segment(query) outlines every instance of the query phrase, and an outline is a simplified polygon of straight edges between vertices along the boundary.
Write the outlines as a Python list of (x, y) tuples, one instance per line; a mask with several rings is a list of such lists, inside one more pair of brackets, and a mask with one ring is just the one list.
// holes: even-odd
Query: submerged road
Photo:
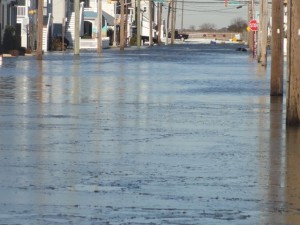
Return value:
[(5, 58), (0, 69), (0, 224), (71, 224), (140, 225), (144, 224), (217, 225), (300, 225), (300, 130), (285, 128), (285, 98), (269, 98), (269, 71), (258, 66), (249, 53), (235, 51), (236, 45), (177, 45), (140, 49), (128, 49), (124, 52), (112, 49), (104, 51), (100, 58), (96, 53), (84, 52), (77, 58), (71, 53), (48, 53), (40, 63), (31, 57)]

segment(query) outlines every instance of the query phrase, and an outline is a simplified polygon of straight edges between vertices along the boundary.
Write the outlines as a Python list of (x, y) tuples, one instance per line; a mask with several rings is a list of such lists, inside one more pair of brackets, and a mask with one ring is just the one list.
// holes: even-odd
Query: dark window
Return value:
[(84, 4), (85, 9), (86, 8), (89, 8), (90, 6), (90, 0), (83, 0)]
[(26, 6), (26, 0), (18, 0), (17, 3), (17, 5), (22, 6)]
[(8, 7), (7, 10), (7, 19), (6, 17), (7, 21), (7, 25), (11, 25), (10, 21), (11, 22), (10, 18), (11, 12), (11, 11), (10, 7), (6, 6)]

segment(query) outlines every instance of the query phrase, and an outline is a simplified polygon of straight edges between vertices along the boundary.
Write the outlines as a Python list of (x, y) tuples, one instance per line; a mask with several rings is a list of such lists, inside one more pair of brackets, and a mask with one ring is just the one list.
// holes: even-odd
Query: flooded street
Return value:
[(251, 57), (251, 53), (235, 51), (236, 45), (195, 45), (191, 44), (137, 49), (131, 48), (121, 52), (116, 49), (104, 50), (101, 57), (92, 52), (82, 52), (78, 58), (71, 53), (48, 53), (40, 63), (33, 57), (5, 58), (0, 68), (0, 220), (0, 224), (50, 224), (159, 225), (164, 224), (179, 225), (296, 225), (300, 223), (300, 129), (286, 129), (285, 122), (286, 107), (285, 98), (269, 98), (270, 62), (267, 70), (261, 68)]

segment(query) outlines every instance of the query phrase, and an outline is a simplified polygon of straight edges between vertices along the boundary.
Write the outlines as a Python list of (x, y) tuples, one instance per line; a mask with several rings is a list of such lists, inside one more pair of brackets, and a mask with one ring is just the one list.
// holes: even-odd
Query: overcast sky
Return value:
[[(177, 7), (177, 15), (176, 28), (181, 28), (182, 10), (182, 3), (184, 4), (183, 7), (184, 8), (183, 25), (184, 28), (189, 28), (193, 25), (197, 30), (203, 23), (210, 23), (215, 24), (216, 28), (228, 27), (234, 18), (241, 17), (247, 21), (248, 13), (247, 11), (248, 7), (244, 0), (230, 0), (226, 8), (224, 4), (224, 0), (178, 0)], [(237, 6), (244, 6), (241, 8), (237, 9)], [(167, 11), (165, 8), (165, 12)]]

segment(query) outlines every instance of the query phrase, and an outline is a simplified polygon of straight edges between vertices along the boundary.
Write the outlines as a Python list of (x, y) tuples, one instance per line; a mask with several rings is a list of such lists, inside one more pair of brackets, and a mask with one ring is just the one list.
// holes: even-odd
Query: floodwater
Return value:
[(131, 48), (121, 52), (115, 49), (104, 50), (101, 57), (92, 52), (82, 52), (78, 58), (71, 53), (48, 53), (40, 63), (33, 57), (5, 58), (0, 68), (0, 224), (19, 224), (23, 225), (42, 224), (53, 224), (158, 225), (162, 224), (183, 225), (296, 225), (300, 223), (300, 129), (286, 129), (285, 122), (285, 98), (269, 98), (270, 68), (263, 69), (251, 58), (251, 53), (235, 51), (236, 45), (183, 45), (136, 49)]

